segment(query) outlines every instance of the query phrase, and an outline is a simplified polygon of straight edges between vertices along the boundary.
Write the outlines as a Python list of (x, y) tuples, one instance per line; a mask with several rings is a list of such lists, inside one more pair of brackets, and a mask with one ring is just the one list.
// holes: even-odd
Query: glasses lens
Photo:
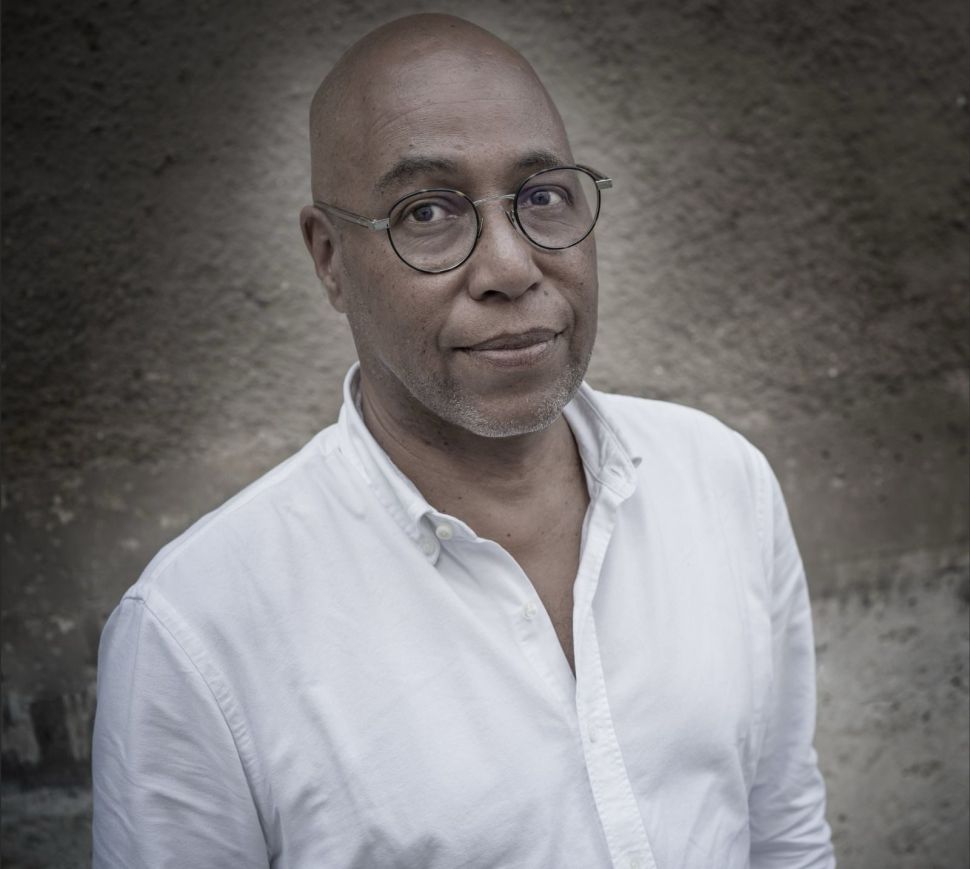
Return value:
[(536, 244), (544, 248), (559, 249), (573, 246), (586, 237), (592, 229), (598, 216), (600, 195), (593, 176), (581, 170), (569, 168), (544, 171), (527, 180), (517, 194), (515, 209), (520, 228)]
[(398, 203), (389, 216), (389, 235), (396, 252), (410, 266), (426, 272), (440, 272), (454, 267), (465, 260), (475, 245), (477, 233), (477, 217), (471, 201), (457, 192), (444, 190), (433, 190), (414, 194)]

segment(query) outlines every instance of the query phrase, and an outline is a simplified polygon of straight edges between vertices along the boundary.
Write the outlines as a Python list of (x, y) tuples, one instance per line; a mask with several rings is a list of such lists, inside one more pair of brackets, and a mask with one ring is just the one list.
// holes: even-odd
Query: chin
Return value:
[(532, 414), (525, 418), (514, 416), (493, 416), (481, 413), (470, 414), (454, 422), (463, 428), (479, 436), (489, 438), (505, 438), (528, 434), (544, 430), (554, 423), (561, 413), (561, 407), (556, 412), (549, 415), (540, 415)]
[(503, 438), (534, 433), (549, 428), (560, 416), (563, 409), (572, 399), (581, 384), (586, 366), (578, 367), (566, 371), (555, 384), (531, 396), (518, 396), (512, 402), (490, 401), (460, 393), (452, 392), (441, 406), (434, 409), (443, 419), (476, 435), (489, 438)]

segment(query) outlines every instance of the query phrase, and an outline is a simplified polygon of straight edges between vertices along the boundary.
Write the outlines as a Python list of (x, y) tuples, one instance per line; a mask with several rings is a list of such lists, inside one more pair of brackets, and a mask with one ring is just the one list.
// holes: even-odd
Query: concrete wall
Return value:
[[(343, 47), (374, 24), (407, 11), (444, 8), (488, 25), (531, 58), (563, 109), (577, 156), (616, 178), (600, 225), (602, 328), (589, 379), (600, 388), (668, 399), (704, 408), (738, 428), (766, 451), (783, 481), (809, 570), (817, 622), (820, 701), (818, 746), (830, 789), (830, 815), (843, 865), (876, 869), (968, 866), (968, 633), (967, 629), (968, 11), (965, 0), (875, 0), (582, 2), (578, 0), (398, 2), (160, 2), (9, 0), (3, 18), (3, 675), (4, 849), (8, 865), (76, 865), (86, 845), (85, 795), (98, 635), (106, 616), (159, 546), (336, 417), (341, 375), (354, 357), (344, 322), (327, 307), (299, 238), (296, 214), (308, 197), (305, 117), (312, 90)], [(49, 788), (17, 795), (19, 784)]]

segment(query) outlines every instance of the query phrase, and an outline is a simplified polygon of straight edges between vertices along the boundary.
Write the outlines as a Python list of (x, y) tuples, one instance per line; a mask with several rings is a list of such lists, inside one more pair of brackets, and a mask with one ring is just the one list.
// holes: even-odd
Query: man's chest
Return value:
[(565, 659), (571, 671), (575, 673), (573, 627), (574, 587), (580, 562), (582, 517), (578, 516), (563, 533), (540, 536), (530, 547), (511, 552), (511, 556), (528, 579), (538, 599), (537, 608), (541, 605), (551, 624)]
[[(508, 553), (492, 543), (444, 547), (434, 565), (422, 557), (381, 552), (379, 538), (340, 574), (305, 576), (301, 587), (316, 589), (286, 615), (289, 637), (261, 659), (242, 690), (244, 704), (253, 707), (254, 739), (266, 769), (282, 842), (314, 829), (295, 852), (315, 859), (339, 853), (338, 865), (528, 865), (605, 866), (604, 830), (608, 825), (662, 829), (677, 813), (702, 815), (710, 769), (722, 769), (721, 784), (743, 805), (752, 715), (764, 683), (752, 674), (749, 626), (735, 572), (709, 528), (679, 529), (697, 543), (690, 558), (662, 540), (671, 533), (621, 521), (595, 564), (584, 559), (577, 579), (576, 678), (566, 665), (555, 620), (541, 607), (535, 586)], [(633, 795), (630, 812), (603, 820), (613, 793)], [(592, 598), (585, 573), (596, 573)], [(593, 526), (591, 545), (601, 543)]]

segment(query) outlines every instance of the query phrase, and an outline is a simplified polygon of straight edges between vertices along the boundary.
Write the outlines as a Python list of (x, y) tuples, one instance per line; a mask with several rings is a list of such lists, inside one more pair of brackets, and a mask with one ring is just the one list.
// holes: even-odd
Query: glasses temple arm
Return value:
[(386, 230), (390, 224), (388, 218), (380, 219), (374, 219), (365, 217), (329, 204), (321, 201), (314, 201), (313, 206), (320, 210), (345, 220), (375, 231)]

